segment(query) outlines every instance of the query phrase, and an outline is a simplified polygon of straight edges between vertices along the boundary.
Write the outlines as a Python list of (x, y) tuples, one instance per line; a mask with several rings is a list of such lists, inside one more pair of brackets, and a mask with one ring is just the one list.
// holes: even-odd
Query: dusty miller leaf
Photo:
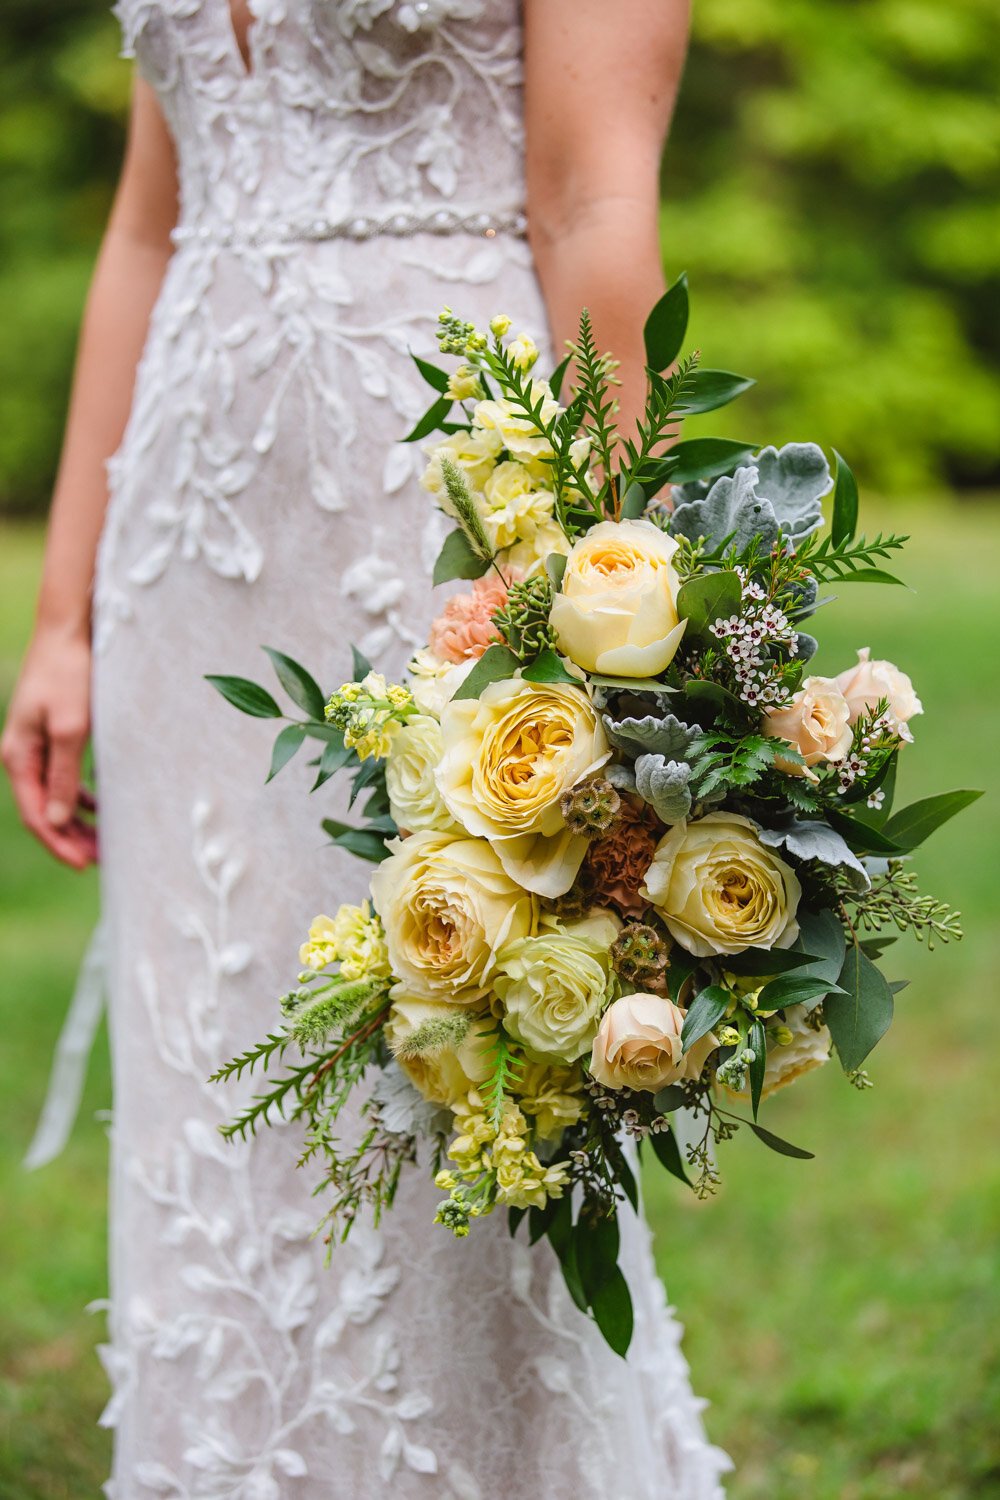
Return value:
[(642, 798), (652, 806), (657, 815), (664, 823), (674, 824), (683, 820), (691, 809), (692, 799), (689, 784), (692, 769), (687, 763), (667, 760), (660, 754), (644, 754), (637, 759), (635, 765), (636, 788)]

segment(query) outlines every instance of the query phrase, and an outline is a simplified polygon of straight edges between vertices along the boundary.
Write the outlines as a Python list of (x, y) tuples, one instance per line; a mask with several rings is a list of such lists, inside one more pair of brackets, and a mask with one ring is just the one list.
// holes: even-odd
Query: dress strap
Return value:
[(34, 1135), (23, 1162), (25, 1169), (32, 1170), (48, 1164), (63, 1152), (77, 1117), (94, 1040), (105, 1005), (106, 989), (106, 941), (104, 925), (99, 921), (81, 964), (74, 994), (56, 1045), (45, 1101)]

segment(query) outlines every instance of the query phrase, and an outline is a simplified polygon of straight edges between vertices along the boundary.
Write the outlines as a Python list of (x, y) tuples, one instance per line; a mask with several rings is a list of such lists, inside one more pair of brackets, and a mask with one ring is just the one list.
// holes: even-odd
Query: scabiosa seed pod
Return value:
[(611, 827), (621, 807), (621, 796), (610, 781), (602, 777), (597, 777), (580, 784), (564, 792), (560, 800), (560, 809), (566, 825), (575, 835), (599, 835), (607, 832)]
[(669, 945), (655, 928), (645, 923), (633, 923), (625, 926), (615, 940), (610, 950), (613, 967), (623, 983), (633, 986), (638, 992), (666, 994), (666, 976), (669, 965)]

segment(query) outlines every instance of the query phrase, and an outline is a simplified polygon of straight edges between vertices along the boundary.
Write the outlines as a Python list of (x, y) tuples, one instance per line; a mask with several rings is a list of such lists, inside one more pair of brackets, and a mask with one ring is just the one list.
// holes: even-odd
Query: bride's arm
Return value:
[(646, 316), (664, 288), (659, 232), (659, 172), (661, 156), (682, 73), (687, 44), (689, 0), (525, 0), (525, 93), (528, 231), (558, 352), (575, 333), (581, 307), (589, 307), (598, 344), (618, 358), (622, 426), (641, 412), (645, 391), (642, 327)]
[(152, 90), (139, 79), (135, 90), (123, 171), (91, 285), (82, 326), (64, 443), (53, 497), (35, 629), (11, 703), (0, 748), (23, 822), (57, 857), (80, 869), (94, 858), (94, 834), (78, 816), (80, 765), (89, 732), (90, 614), (95, 555), (107, 500), (105, 462), (119, 444), (129, 410), (136, 367), (144, 344), (150, 314), (170, 255), (170, 231), (176, 219), (177, 188), (173, 146)]

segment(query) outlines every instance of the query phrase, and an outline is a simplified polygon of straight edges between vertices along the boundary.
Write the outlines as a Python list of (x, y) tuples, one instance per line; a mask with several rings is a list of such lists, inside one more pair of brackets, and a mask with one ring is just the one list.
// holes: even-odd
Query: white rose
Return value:
[(641, 992), (624, 995), (610, 1005), (603, 1016), (593, 1044), (590, 1072), (601, 1086), (617, 1090), (626, 1088), (654, 1093), (684, 1078), (695, 1080), (699, 1077), (709, 1054), (719, 1043), (710, 1032), (683, 1054), (681, 1036), (685, 1012), (666, 998)]
[(750, 819), (734, 813), (716, 812), (689, 823), (680, 823), (671, 828), (658, 845), (640, 892), (658, 908), (674, 940), (697, 957), (739, 952), (748, 947), (789, 947), (799, 932), (796, 915), (801, 889), (793, 870), (774, 851), (762, 844)]
[(424, 830), (404, 840), (390, 841), (391, 856), (378, 865), (371, 878), (371, 891), (384, 927), (392, 971), (400, 982), (400, 990), (417, 998), (436, 1000), (447, 999), (464, 1005), (488, 993), (499, 947), (535, 931), (537, 914), (535, 901), (507, 876), (488, 842)]
[(419, 1028), (426, 1024), (466, 1015), (462, 1008), (444, 1003), (413, 998), (405, 995), (394, 995), (384, 1030), (386, 1041), (401, 1068), (424, 1097), (435, 1104), (450, 1105), (468, 1094), (469, 1089), (486, 1079), (491, 1070), (491, 1061), (479, 1028), (474, 1022), (457, 1048), (447, 1043), (431, 1051), (408, 1057), (399, 1055), (400, 1050)]
[(888, 713), (902, 739), (911, 740), (913, 735), (906, 727), (910, 718), (923, 712), (922, 705), (915, 692), (910, 678), (887, 660), (870, 660), (870, 649), (866, 647), (858, 650), (858, 665), (839, 674), (836, 682), (848, 705), (852, 725), (866, 713), (873, 711), (882, 700), (888, 700)]
[(672, 563), (678, 544), (646, 520), (598, 523), (571, 548), (560, 592), (554, 596), (550, 617), (561, 650), (586, 671), (616, 676), (637, 677), (655, 676), (665, 670), (677, 651), (686, 623), (679, 620), (676, 604), (680, 583)]
[(414, 832), (425, 829), (460, 832), (444, 804), (436, 783), (436, 770), (444, 746), (439, 721), (428, 715), (420, 715), (407, 721), (393, 737), (385, 770), (391, 815), (399, 828)]
[(779, 757), (775, 763), (788, 773), (809, 775), (810, 780), (818, 779), (808, 769), (823, 761), (829, 762), (842, 760), (851, 748), (853, 737), (849, 706), (835, 679), (812, 675), (805, 679), (800, 689), (786, 707), (766, 710), (762, 726), (767, 735), (789, 742), (803, 756), (804, 766)]
[(599, 719), (585, 692), (574, 687), (513, 679), (489, 684), (478, 699), (455, 699), (444, 707), (441, 720), (445, 749), (437, 775), (442, 796), (453, 817), (470, 833), (489, 840), (509, 876), (528, 890), (551, 897), (565, 893), (572, 884), (587, 850), (587, 838), (569, 832), (558, 805), (562, 793), (604, 765), (611, 753)]
[(534, 1057), (568, 1065), (590, 1051), (600, 1017), (608, 997), (611, 969), (609, 950), (620, 924), (601, 912), (595, 919), (566, 924), (561, 931), (545, 931), (509, 944), (500, 952), (493, 990), (503, 1006), (504, 1029)]

